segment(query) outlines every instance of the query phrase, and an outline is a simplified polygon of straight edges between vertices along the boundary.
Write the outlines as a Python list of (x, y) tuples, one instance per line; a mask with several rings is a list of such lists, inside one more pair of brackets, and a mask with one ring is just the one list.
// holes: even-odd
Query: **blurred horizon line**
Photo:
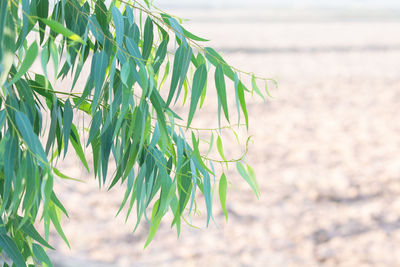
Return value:
[(400, 44), (396, 45), (380, 45), (358, 46), (325, 46), (303, 47), (299, 46), (281, 47), (217, 47), (216, 48), (219, 52), (227, 54), (234, 53), (258, 54), (277, 53), (328, 53), (333, 52), (338, 53), (361, 52), (379, 52), (396, 51), (400, 51)]
[(184, 20), (208, 23), (220, 22), (273, 22), (311, 22), (315, 21), (322, 22), (335, 22), (340, 21), (344, 22), (361, 21), (365, 22), (377, 20), (382, 21), (400, 21), (400, 6), (397, 8), (353, 8), (355, 7), (341, 8), (314, 7), (306, 8), (253, 8), (249, 7), (241, 8), (232, 7), (227, 9), (215, 8), (208, 9), (208, 8), (174, 7), (165, 8), (159, 7), (165, 11), (167, 10), (179, 16)]
[(245, 0), (247, 1), (239, 0), (204, 0), (200, 1), (196, 0), (154, 0), (152, 1), (157, 7), (176, 8), (222, 8), (226, 9), (235, 8), (243, 8), (247, 7), (252, 8), (384, 8), (391, 9), (395, 8), (400, 9), (400, 2), (397, 0), (382, 0), (378, 1), (374, 0), (338, 0), (334, 1), (322, 0)]

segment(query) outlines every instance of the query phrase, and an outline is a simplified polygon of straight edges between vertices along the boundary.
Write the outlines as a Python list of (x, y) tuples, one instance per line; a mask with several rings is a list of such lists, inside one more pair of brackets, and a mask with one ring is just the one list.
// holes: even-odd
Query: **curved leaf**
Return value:
[(191, 100), (189, 114), (187, 125), (187, 127), (189, 127), (193, 118), (200, 96), (205, 87), (207, 78), (207, 70), (205, 64), (203, 64), (197, 68), (194, 75), (193, 82)]
[(7, 254), (13, 261), (16, 266), (19, 267), (26, 267), (25, 261), (22, 255), (17, 247), (15, 243), (10, 237), (3, 233), (0, 233), (0, 246)]
[(72, 31), (63, 26), (62, 24), (54, 20), (41, 18), (40, 20), (47, 25), (55, 32), (60, 34), (67, 38), (68, 38), (73, 41), (79, 42), (83, 44), (85, 44), (81, 37)]
[(14, 76), (10, 83), (11, 84), (15, 83), (18, 80), (29, 70), (36, 58), (38, 54), (38, 47), (36, 42), (33, 42), (26, 52), (26, 54), (24, 59), (18, 71)]

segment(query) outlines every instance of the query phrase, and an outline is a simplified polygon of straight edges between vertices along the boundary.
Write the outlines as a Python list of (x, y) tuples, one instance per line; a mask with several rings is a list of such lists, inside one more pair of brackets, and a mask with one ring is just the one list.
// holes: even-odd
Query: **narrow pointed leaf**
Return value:
[(0, 246), (7, 254), (12, 260), (17, 267), (24, 267), (26, 266), (25, 261), (21, 253), (18, 248), (14, 242), (10, 237), (3, 233), (1, 233), (0, 236)]
[(119, 9), (114, 6), (112, 8), (112, 14), (114, 22), (115, 27), (116, 39), (117, 44), (121, 49), (122, 47), (122, 43), (124, 35), (124, 21)]
[(83, 44), (85, 44), (81, 37), (72, 31), (68, 29), (58, 22), (53, 20), (40, 18), (40, 20), (51, 28), (51, 30), (64, 36), (65, 37), (70, 39), (70, 40), (79, 42)]
[(65, 157), (68, 147), (69, 139), (73, 117), (73, 112), (71, 104), (69, 99), (68, 98), (65, 102), (64, 107), (63, 125), (64, 145), (64, 157)]
[(205, 87), (207, 78), (207, 70), (205, 64), (202, 64), (196, 71), (194, 75), (193, 82), (191, 100), (189, 114), (187, 125), (187, 127), (189, 127), (193, 118), (199, 99), (202, 92)]
[(252, 75), (252, 87), (255, 92), (265, 101), (265, 97), (263, 95), (260, 91), (258, 87), (256, 82), (255, 77), (256, 76)]
[(219, 135), (217, 138), (217, 149), (221, 157), (224, 161), (227, 161), (224, 154), (223, 148), (222, 141)]
[(106, 71), (108, 66), (109, 59), (105, 51), (104, 50), (96, 54), (95, 52), (92, 63), (96, 65), (91, 67), (93, 71), (94, 69), (95, 73), (91, 73), (91, 75), (94, 75), (95, 92), (94, 93), (92, 105), (92, 114), (93, 114), (97, 107), (100, 95), (101, 95), (103, 85), (105, 78)]
[(220, 64), (218, 64), (215, 71), (215, 83), (219, 100), (221, 104), (226, 118), (229, 123), (229, 115), (227, 103), (226, 88), (224, 75), (222, 67)]
[(16, 115), (16, 121), (18, 128), (19, 129), (24, 140), (27, 145), (32, 152), (41, 159), (42, 163), (47, 163), (47, 160), (46, 155), (40, 142), (37, 135), (33, 132), (32, 126), (29, 120), (25, 114), (17, 110)]
[(201, 41), (206, 42), (210, 40), (206, 39), (205, 39), (197, 36), (188, 31), (183, 27), (181, 27), (183, 33), (187, 38), (197, 41)]
[[(48, 242), (44, 239), (42, 237), (36, 230), (34, 227), (31, 222), (27, 221), (21, 226), (22, 231), (35, 240), (44, 246), (49, 248), (51, 249), (55, 249), (51, 246), (50, 246)], [(18, 216), (16, 222), (16, 226), (18, 227), (21, 222), (22, 222), (23, 218), (19, 216)]]
[(173, 97), (180, 78), (182, 71), (184, 63), (185, 55), (185, 51), (186, 47), (180, 46), (177, 50), (175, 54), (173, 66), (171, 81), (170, 85), (170, 89), (167, 101), (166, 100), (167, 105), (168, 107)]
[[(48, 0), (38, 0), (36, 10), (38, 17), (43, 18), (47, 18), (48, 16), (49, 3)], [(45, 33), (45, 28), (46, 24), (39, 20), (39, 28), (40, 44), (43, 42)]]
[(50, 259), (43, 248), (39, 245), (35, 243), (32, 246), (34, 255), (36, 259), (37, 259), (42, 263), (46, 264), (45, 266), (51, 267), (53, 266)]
[(147, 17), (145, 24), (144, 31), (144, 36), (143, 45), (142, 56), (145, 61), (147, 61), (148, 58), (152, 49), (154, 35), (153, 37), (153, 23), (150, 17)]
[(227, 222), (228, 220), (228, 215), (226, 207), (226, 200), (227, 184), (227, 180), (225, 174), (226, 173), (222, 173), (219, 184), (219, 195), (221, 207), (226, 219)]
[(161, 217), (159, 216), (157, 216), (156, 217), (159, 204), (159, 203), (158, 199), (153, 207), (151, 222), (149, 232), (144, 248), (146, 248), (150, 243), (154, 237), (159, 227), (160, 221), (161, 223)]
[(239, 83), (237, 93), (238, 91), (238, 96), (241, 108), (243, 112), (245, 119), (246, 127), (248, 130), (249, 125), (248, 118), (247, 108), (245, 100), (244, 91), (244, 87), (242, 83)]
[(253, 174), (249, 176), (244, 167), (240, 162), (237, 162), (236, 165), (237, 169), (239, 173), (242, 177), (250, 186), (255, 194), (258, 199), (259, 197), (259, 189), (257, 183)]
[(81, 145), (80, 138), (75, 126), (72, 123), (72, 129), (70, 137), (71, 144), (72, 144), (75, 150), (75, 151), (83, 164), (87, 170), (88, 171), (89, 171), (89, 167), (86, 159)]
[(60, 223), (60, 219), (56, 209), (55, 206), (53, 206), (49, 208), (48, 212), (51, 220), (55, 228), (58, 233), (62, 238), (69, 248), (70, 248), (70, 245), (63, 231)]
[(18, 71), (14, 76), (11, 82), (9, 83), (11, 84), (15, 83), (18, 80), (29, 70), (36, 58), (38, 54), (38, 47), (36, 42), (33, 42), (26, 52), (25, 58), (24, 59)]

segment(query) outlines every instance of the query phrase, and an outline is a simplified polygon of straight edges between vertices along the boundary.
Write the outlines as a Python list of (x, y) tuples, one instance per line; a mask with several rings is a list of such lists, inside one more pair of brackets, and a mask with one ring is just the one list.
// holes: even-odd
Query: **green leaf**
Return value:
[[(49, 4), (48, 0), (36, 0), (38, 1), (36, 7), (37, 16), (40, 18), (47, 18), (48, 16)], [(45, 28), (46, 24), (39, 20), (39, 27), (40, 45), (43, 42), (45, 33)]]
[(175, 54), (173, 66), (172, 76), (171, 78), (170, 89), (167, 101), (166, 100), (166, 104), (168, 107), (173, 97), (178, 86), (178, 90), (177, 97), (179, 97), (180, 91), (186, 76), (190, 62), (191, 54), (192, 56), (192, 51), (191, 49), (184, 46), (180, 46), (177, 50)]
[(36, 42), (33, 42), (26, 52), (26, 54), (24, 59), (18, 71), (14, 76), (11, 82), (9, 83), (11, 84), (15, 83), (18, 80), (29, 70), (36, 58), (38, 54), (38, 46)]
[(97, 20), (100, 25), (103, 32), (106, 33), (108, 32), (107, 10), (107, 8), (104, 3), (104, 0), (97, 0), (95, 4), (95, 10), (94, 12)]
[(100, 52), (96, 52), (94, 56), (93, 55), (92, 66), (92, 71), (96, 72), (90, 74), (94, 76), (94, 80), (95, 88), (92, 105), (92, 114), (94, 113), (97, 107), (102, 90), (103, 85), (105, 78), (106, 72), (108, 65), (109, 60), (108, 56), (104, 50)]
[(22, 0), (23, 22), (23, 24), (21, 34), (21, 38), (18, 38), (22, 41), (21, 44), (22, 44), (25, 39), (27, 34), (28, 34), (30, 26), (29, 15), (30, 15), (29, 0)]
[(62, 229), (60, 222), (60, 216), (59, 216), (55, 206), (50, 206), (48, 210), (49, 215), (52, 222), (55, 228), (58, 233), (62, 238), (69, 248), (70, 248), (70, 245)]
[(0, 1), (0, 21), (1, 25), (0, 34), (0, 48), (2, 52), (0, 58), (0, 86), (2, 86), (6, 80), (6, 79), (13, 64), (15, 47), (15, 37), (16, 33), (13, 19), (7, 7), (8, 5), (8, 1)]
[(255, 77), (256, 76), (252, 75), (252, 87), (255, 92), (265, 101), (265, 98), (260, 91), (258, 87), (256, 82)]
[[(128, 86), (128, 82), (131, 85), (133, 84), (133, 80), (132, 79), (133, 77), (130, 72), (130, 64), (129, 60), (122, 65), (122, 68), (120, 74), (122, 83), (127, 87), (130, 88), (131, 86)], [(131, 80), (132, 80), (132, 81), (128, 81)]]
[(55, 174), (59, 177), (63, 179), (71, 180), (79, 182), (81, 182), (85, 183), (85, 181), (75, 178), (73, 178), (65, 174), (64, 174), (56, 168), (54, 166), (53, 169), (54, 174)]
[(161, 221), (161, 216), (157, 216), (157, 212), (159, 205), (159, 200), (157, 200), (154, 205), (153, 207), (151, 220), (150, 225), (149, 233), (146, 241), (145, 244), (144, 248), (146, 248), (150, 243), (154, 237), (159, 227), (159, 225)]
[(200, 154), (199, 147), (199, 142), (196, 138), (196, 137), (192, 130), (192, 144), (193, 150), (192, 155), (194, 155), (197, 161), (195, 162), (202, 167), (200, 168), (205, 170), (212, 175), (214, 175), (213, 171), (210, 170), (204, 163)]
[(49, 51), (49, 49), (45, 48), (44, 48), (41, 53), (41, 63), (43, 71), (46, 77), (48, 77), (47, 70), (47, 65), (49, 61), (50, 56)]
[(185, 47), (189, 47), (188, 46), (186, 39), (185, 40), (184, 35), (182, 27), (177, 21), (177, 20), (166, 14), (161, 14), (161, 16), (164, 22), (171, 26), (175, 33), (177, 38), (178, 39), (182, 42)]
[(3, 110), (0, 110), (0, 129), (2, 128), (5, 121), (6, 116), (6, 112), (3, 108)]
[(155, 62), (153, 66), (154, 73), (158, 73), (158, 71), (161, 65), (165, 58), (167, 51), (168, 43), (169, 39), (167, 38), (162, 41), (157, 50), (155, 58)]
[(53, 62), (54, 74), (56, 76), (58, 71), (59, 59), (57, 51), (57, 47), (56, 46), (52, 40), (49, 40), (49, 44), (50, 54)]
[(64, 145), (64, 158), (66, 154), (68, 147), (69, 139), (73, 117), (73, 112), (71, 104), (69, 99), (68, 98), (65, 102), (64, 107), (63, 121), (63, 125)]
[(152, 49), (153, 39), (153, 23), (150, 17), (147, 17), (144, 28), (143, 46), (142, 55), (144, 60), (147, 61), (148, 58)]
[(91, 142), (97, 133), (99, 132), (101, 124), (102, 124), (102, 112), (103, 111), (99, 110), (94, 114), (91, 124), (91, 126), (89, 131), (89, 135), (87, 143), (87, 147)]
[(203, 175), (203, 190), (205, 199), (207, 214), (207, 227), (212, 216), (212, 205), (211, 188), (210, 177), (208, 173), (208, 172), (203, 169), (200, 169), (200, 170)]
[[(268, 89), (268, 85), (266, 80), (265, 82), (265, 90), (268, 96), (272, 98), (274, 97), (270, 94), (270, 93)], [(274, 83), (277, 88), (277, 84), (275, 80), (272, 80)]]
[(238, 96), (241, 108), (243, 112), (245, 119), (246, 127), (248, 130), (249, 124), (248, 117), (247, 108), (245, 100), (244, 91), (244, 87), (242, 83), (240, 81), (238, 85), (238, 91), (237, 89), (238, 95)]
[(128, 50), (131, 55), (136, 63), (138, 65), (142, 68), (144, 68), (144, 61), (141, 54), (137, 44), (132, 38), (126, 38), (126, 39), (125, 43)]
[(165, 115), (163, 111), (164, 106), (165, 104), (162, 99), (158, 92), (159, 91), (153, 91), (151, 96), (150, 99), (153, 106), (156, 111), (158, 123), (159, 126), (161, 131), (161, 138), (163, 143), (166, 144), (168, 143), (167, 138), (168, 138), (167, 127), (165, 119)]
[(83, 164), (87, 170), (88, 171), (89, 171), (89, 167), (87, 162), (81, 145), (80, 138), (75, 126), (72, 123), (72, 131), (70, 137), (71, 144), (72, 144), (75, 150), (75, 151)]
[[(42, 237), (36, 230), (30, 221), (28, 220), (21, 226), (21, 230), (26, 234), (44, 246), (49, 248), (51, 249), (55, 249), (51, 246), (50, 246), (48, 242), (44, 239)], [(23, 218), (19, 216), (16, 218), (15, 225), (17, 228), (21, 222), (22, 222)]]
[(217, 149), (221, 157), (224, 161), (227, 161), (224, 154), (223, 149), (222, 141), (221, 140), (220, 136), (218, 136), (217, 139)]
[[(248, 175), (249, 173), (249, 176), (253, 182), (256, 186), (256, 187), (258, 190), (259, 191), (256, 177), (255, 173), (253, 169), (250, 165), (246, 164)], [(259, 193), (260, 195), (260, 192)]]
[(223, 108), (224, 113), (227, 120), (229, 123), (229, 115), (227, 103), (226, 88), (223, 70), (221, 65), (219, 64), (218, 64), (215, 71), (215, 83), (217, 91), (217, 94)]
[[(3, 40), (3, 36), (6, 22), (6, 20), (8, 16), (8, 2), (6, 1), (1, 1), (0, 4), (0, 40), (4, 41)], [(2, 45), (0, 41), (0, 48), (2, 48)]]
[(85, 44), (81, 37), (72, 31), (68, 29), (58, 22), (50, 19), (46, 19), (40, 18), (41, 21), (51, 28), (51, 30), (62, 35), (67, 38), (68, 38), (73, 41), (79, 42), (83, 44)]
[(39, 260), (40, 262), (46, 264), (43, 266), (47, 266), (51, 267), (53, 266), (48, 256), (43, 248), (39, 245), (35, 243), (32, 246), (33, 251), (35, 258)]
[(8, 189), (12, 187), (12, 180), (14, 176), (14, 168), (16, 161), (17, 157), (16, 156), (18, 145), (16, 138), (12, 135), (10, 135), (8, 131), (7, 134), (3, 140), (1, 141), (5, 140), (5, 146), (4, 159), (3, 157), (4, 163), (3, 161), (4, 167), (4, 178), (3, 193), (2, 197), (1, 214), (6, 208), (6, 206), (8, 202), (11, 191), (11, 190)]
[(39, 157), (42, 162), (47, 164), (47, 160), (46, 155), (40, 142), (38, 137), (33, 131), (32, 126), (29, 120), (25, 114), (19, 111), (16, 111), (16, 117), (15, 115), (16, 121), (16, 123), (25, 143), (34, 154)]
[(53, 190), (51, 197), (51, 199), (54, 205), (55, 204), (68, 218), (69, 216), (65, 208), (55, 194)]
[(7, 254), (12, 260), (17, 267), (26, 267), (25, 261), (21, 253), (15, 243), (10, 237), (3, 233), (1, 233), (0, 236), (0, 246)]
[(226, 173), (222, 173), (219, 184), (219, 196), (222, 210), (224, 213), (226, 220), (227, 222), (228, 220), (228, 215), (226, 207), (226, 198), (227, 184), (227, 180), (225, 174)]
[(204, 53), (209, 62), (216, 67), (219, 65), (222, 65), (224, 73), (229, 79), (234, 80), (235, 75), (232, 69), (225, 61), (214, 49), (210, 47), (206, 47), (204, 51), (206, 51)]
[(206, 64), (203, 64), (197, 68), (194, 75), (193, 82), (191, 100), (189, 114), (187, 125), (187, 127), (189, 127), (193, 118), (199, 99), (202, 92), (205, 87), (207, 78), (207, 69), (205, 65)]
[(53, 186), (54, 182), (53, 175), (49, 173), (46, 173), (43, 178), (43, 180), (41, 186), (41, 193), (43, 200), (43, 210), (46, 212), (48, 209), (50, 203), (51, 197), (53, 190)]
[(114, 6), (112, 8), (112, 14), (114, 22), (115, 27), (116, 39), (117, 44), (119, 48), (122, 48), (122, 43), (124, 35), (124, 21), (119, 9)]
[(258, 199), (260, 194), (260, 192), (257, 183), (254, 173), (254, 172), (250, 167), (250, 170), (248, 165), (247, 165), (249, 173), (249, 175), (246, 171), (243, 165), (239, 162), (237, 162), (236, 165), (237, 169), (239, 173), (242, 177), (250, 186)]
[(196, 41), (202, 41), (204, 42), (209, 41), (209, 40), (199, 37), (186, 30), (185, 28), (181, 26), (182, 31), (183, 33), (186, 37)]

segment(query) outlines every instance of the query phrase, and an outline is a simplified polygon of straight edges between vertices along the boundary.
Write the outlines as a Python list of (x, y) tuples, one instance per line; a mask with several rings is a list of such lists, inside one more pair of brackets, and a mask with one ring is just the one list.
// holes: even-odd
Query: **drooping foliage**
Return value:
[[(182, 220), (194, 211), (193, 206), (196, 202), (196, 191), (204, 196), (208, 224), (212, 218), (213, 184), (218, 180), (218, 193), (223, 211), (227, 217), (226, 204), (227, 178), (223, 170), (232, 163), (258, 196), (259, 192), (254, 172), (244, 161), (244, 155), (238, 159), (226, 159), (219, 134), (222, 120), (232, 126), (233, 119), (228, 110), (228, 95), (235, 95), (238, 116), (244, 116), (246, 129), (249, 124), (245, 96), (254, 92), (262, 96), (253, 75), (251, 91), (240, 80), (240, 72), (227, 64), (213, 48), (199, 46), (198, 42), (208, 41), (187, 31), (181, 24), (179, 19), (157, 9), (148, 2), (131, 1), (25, 0), (1, 0), (0, 5), (0, 242), (0, 247), (16, 266), (39, 265), (52, 266), (45, 249), (53, 249), (49, 243), (49, 233), (51, 224), (68, 245), (61, 226), (61, 217), (69, 215), (52, 188), (56, 179), (72, 179), (57, 168), (57, 162), (65, 159), (67, 152), (74, 152), (88, 172), (92, 172), (100, 186), (114, 187), (118, 182), (127, 188), (119, 212), (125, 207), (127, 218), (135, 210), (138, 225), (144, 217), (149, 219), (150, 227), (146, 246), (152, 240), (163, 217), (168, 212), (172, 212), (174, 218), (172, 224), (179, 234)], [(214, 83), (217, 92), (219, 128), (208, 130), (211, 134), (210, 147), (213, 147), (214, 133), (218, 134), (216, 144), (221, 160), (212, 160), (201, 152), (198, 130), (190, 126), (205, 99), (207, 84)], [(44, 238), (39, 234), (33, 224), (41, 220), (44, 227)], [(183, 103), (187, 111), (178, 113), (174, 107)], [(89, 126), (82, 123), (83, 118), (90, 118)], [(214, 168), (213, 162), (223, 163), (221, 168)], [(115, 162), (115, 171), (110, 171), (109, 164)], [(69, 86), (59, 82), (67, 79), (71, 82)], [(92, 161), (85, 159), (89, 155)]]

